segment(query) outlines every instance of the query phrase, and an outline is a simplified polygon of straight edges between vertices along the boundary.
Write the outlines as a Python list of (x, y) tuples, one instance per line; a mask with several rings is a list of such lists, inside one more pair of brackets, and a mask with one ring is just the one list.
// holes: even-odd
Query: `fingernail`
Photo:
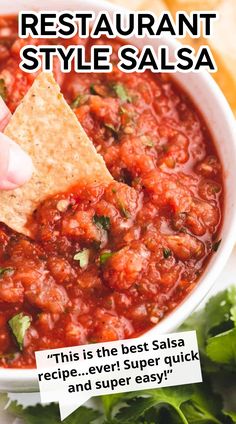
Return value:
[(9, 151), (9, 160), (7, 172), (4, 185), (6, 189), (13, 189), (24, 184), (31, 178), (33, 170), (33, 166), (31, 158), (15, 143), (10, 140)]

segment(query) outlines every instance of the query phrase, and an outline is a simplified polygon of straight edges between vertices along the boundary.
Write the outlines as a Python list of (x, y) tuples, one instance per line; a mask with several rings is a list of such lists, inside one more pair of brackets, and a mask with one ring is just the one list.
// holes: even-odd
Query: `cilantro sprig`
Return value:
[[(53, 403), (49, 405), (45, 406), (39, 404), (35, 405), (37, 406), (24, 408), (19, 404), (15, 401), (10, 403), (7, 409), (10, 416), (16, 417), (20, 419), (22, 423), (27, 424), (61, 424), (59, 408), (57, 404)], [(63, 421), (63, 424), (91, 424), (101, 416), (101, 412), (94, 409), (82, 406)], [(4, 402), (5, 406), (9, 404), (9, 400), (5, 396)]]
[(126, 102), (130, 103), (132, 102), (132, 98), (129, 95), (125, 87), (122, 83), (118, 83), (113, 85), (113, 90), (115, 91), (116, 95), (122, 102)]
[(80, 94), (72, 101), (71, 106), (72, 109), (75, 109), (82, 105), (86, 103), (88, 99), (88, 95), (82, 94)]
[(97, 215), (95, 214), (93, 218), (93, 220), (95, 224), (101, 226), (105, 231), (109, 230), (110, 226), (110, 218), (106, 216), (102, 215)]
[(104, 265), (107, 261), (109, 259), (114, 255), (114, 252), (104, 252), (100, 255), (99, 260), (101, 265)]
[(4, 276), (5, 275), (12, 275), (14, 271), (14, 269), (10, 267), (0, 267), (0, 278)]

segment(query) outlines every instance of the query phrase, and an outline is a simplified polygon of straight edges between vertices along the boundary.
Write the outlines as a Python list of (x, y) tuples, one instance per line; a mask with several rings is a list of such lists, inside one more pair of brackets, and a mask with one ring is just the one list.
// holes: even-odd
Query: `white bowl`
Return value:
[[(225, 207), (223, 223), (221, 232), (222, 242), (219, 250), (210, 261), (203, 275), (195, 288), (174, 311), (167, 316), (148, 333), (154, 336), (170, 332), (175, 329), (185, 320), (204, 298), (213, 285), (228, 259), (236, 239), (236, 191), (235, 187), (236, 177), (236, 156), (235, 123), (231, 110), (225, 98), (217, 85), (209, 74), (202, 72), (200, 73), (182, 73), (172, 74), (173, 78), (181, 85), (201, 112), (212, 135), (224, 168), (225, 198)], [(21, 10), (70, 10), (92, 10), (96, 13), (102, 10), (106, 10), (110, 12), (121, 10), (121, 8), (106, 2), (98, 0), (39, 0), (16, 0), (12, 2), (0, 1), (0, 14), (7, 13), (16, 13)], [(23, 392), (38, 391), (37, 375), (36, 370), (23, 369), (19, 370), (7, 369), (0, 369), (0, 391)], [(161, 40), (145, 39), (130, 39), (129, 41), (141, 47), (145, 44), (150, 44), (156, 47), (160, 44), (168, 45), (171, 53), (170, 58), (174, 60), (173, 52), (176, 46), (177, 42), (168, 38), (162, 38)]]

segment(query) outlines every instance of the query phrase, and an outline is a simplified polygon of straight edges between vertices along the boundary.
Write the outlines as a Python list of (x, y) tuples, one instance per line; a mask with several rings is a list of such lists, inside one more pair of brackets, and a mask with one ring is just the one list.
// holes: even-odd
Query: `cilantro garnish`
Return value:
[(144, 146), (149, 147), (154, 147), (154, 142), (150, 139), (152, 138), (146, 137), (145, 138), (143, 141)]
[(113, 88), (118, 98), (123, 102), (129, 102), (129, 104), (132, 100), (132, 99), (128, 94), (126, 90), (126, 89), (123, 84), (119, 83), (113, 85)]
[(88, 100), (88, 96), (87, 95), (79, 94), (74, 100), (71, 104), (71, 108), (73, 109), (77, 108), (82, 105)]
[(101, 254), (99, 260), (100, 260), (100, 264), (102, 265), (106, 263), (108, 259), (112, 257), (114, 253), (110, 252), (105, 252)]
[(85, 268), (88, 265), (89, 261), (89, 257), (90, 253), (89, 249), (83, 249), (83, 250), (79, 252), (74, 255), (74, 260), (79, 261), (80, 266), (81, 268)]
[(168, 259), (171, 255), (172, 253), (170, 249), (168, 248), (163, 248), (163, 255), (165, 259)]
[(117, 134), (119, 131), (119, 129), (117, 129), (111, 124), (106, 123), (104, 124), (106, 128), (112, 131), (113, 133)]
[(124, 204), (118, 196), (117, 194), (117, 190), (114, 188), (111, 189), (112, 192), (115, 196), (117, 203), (119, 209), (121, 213), (124, 218), (129, 219), (131, 218), (131, 214), (130, 213)]
[(11, 275), (14, 271), (14, 269), (10, 267), (1, 268), (0, 266), (0, 278), (6, 274), (7, 274)]
[(124, 206), (123, 202), (119, 201), (118, 204), (119, 202), (119, 206), (121, 214), (127, 219), (131, 218), (131, 216), (129, 212), (125, 206)]
[(27, 315), (22, 314), (24, 313), (19, 313), (11, 318), (8, 322), (8, 324), (10, 327), (13, 334), (14, 335), (17, 342), (21, 351), (23, 350), (23, 346), (25, 335), (31, 324), (31, 318)]
[[(27, 424), (57, 424), (61, 423), (59, 408), (58, 404), (52, 403), (45, 406), (38, 404), (35, 406), (31, 406), (24, 408), (19, 404), (15, 400), (9, 404), (9, 400), (5, 398), (5, 405), (7, 408), (7, 410), (11, 416), (18, 417), (22, 423)], [(73, 412), (69, 417), (67, 417), (63, 422), (63, 424), (91, 424), (101, 416), (101, 412), (94, 409), (83, 406)]]
[(110, 218), (105, 216), (100, 216), (95, 214), (93, 218), (93, 220), (96, 225), (100, 225), (103, 229), (107, 231), (108, 229), (109, 231), (110, 225)]
[(97, 93), (95, 87), (94, 83), (93, 85), (92, 83), (90, 86), (90, 92), (92, 95), (96, 95)]

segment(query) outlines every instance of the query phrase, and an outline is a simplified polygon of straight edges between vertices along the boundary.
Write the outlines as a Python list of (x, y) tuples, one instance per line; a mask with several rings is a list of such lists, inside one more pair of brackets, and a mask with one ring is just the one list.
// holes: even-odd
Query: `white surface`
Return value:
[[(235, 131), (235, 124), (233, 115), (221, 91), (212, 78), (206, 73), (193, 73), (183, 74), (179, 73), (172, 76), (182, 85), (186, 91), (199, 107), (212, 133), (220, 155), (224, 167), (225, 193), (225, 200), (226, 210), (222, 232), (222, 242), (218, 252), (214, 256), (196, 287), (184, 301), (171, 314), (161, 321), (154, 329), (150, 330), (151, 335), (164, 334), (172, 331), (176, 328), (183, 322), (205, 297), (211, 288), (224, 267), (229, 257), (235, 241), (236, 229), (236, 192), (235, 188), (236, 174), (236, 154)], [(8, 2), (0, 0), (0, 13), (7, 12), (13, 6), (15, 11), (33, 8), (42, 10), (43, 9), (63, 8), (63, 4), (66, 9), (94, 10), (96, 12), (103, 10), (107, 10), (111, 12), (118, 9), (117, 7), (99, 0), (83, 0), (77, 1), (67, 0), (57, 0), (37, 1), (29, 0), (25, 1), (21, 0), (14, 1), (14, 5)], [(37, 390), (36, 372), (33, 370), (6, 370), (0, 369), (0, 390), (10, 390), (18, 392), (23, 390), (28, 391)], [(129, 40), (141, 46), (147, 43), (154, 46), (154, 48), (163, 43), (170, 47), (170, 59), (172, 59), (177, 42), (168, 38), (164, 38), (157, 40), (150, 39), (134, 40)]]

